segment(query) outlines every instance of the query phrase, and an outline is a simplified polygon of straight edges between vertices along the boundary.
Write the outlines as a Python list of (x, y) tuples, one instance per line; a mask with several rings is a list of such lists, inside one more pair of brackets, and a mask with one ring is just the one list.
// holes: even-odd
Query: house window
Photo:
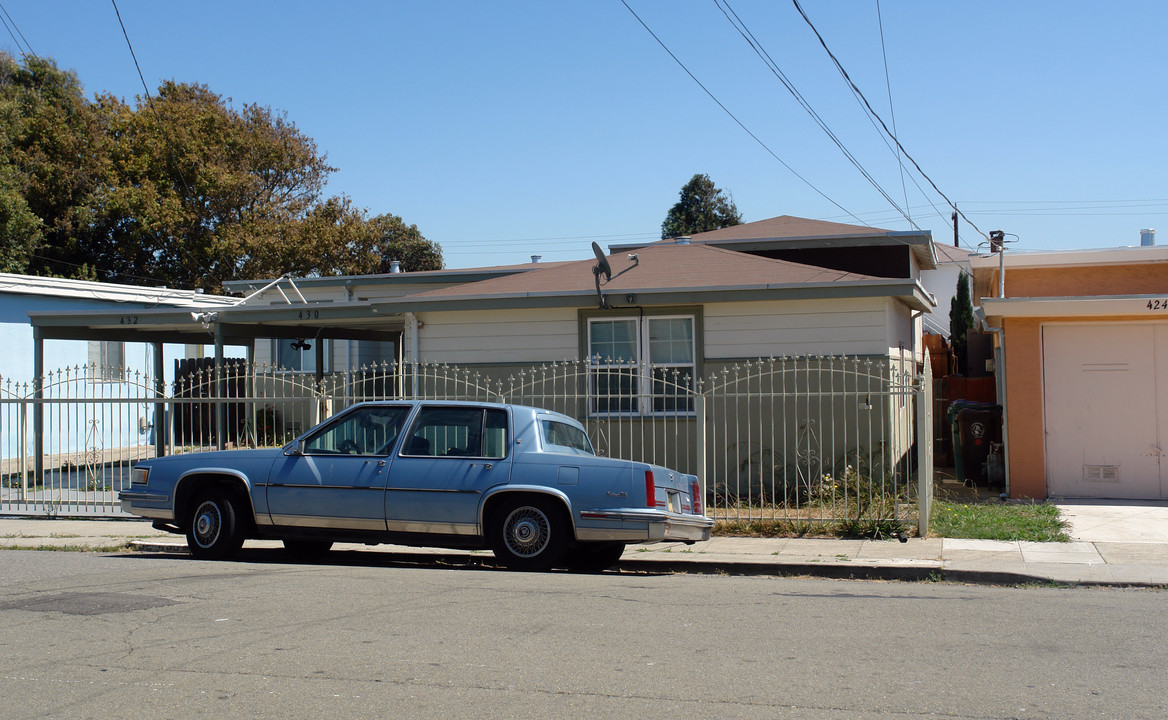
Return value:
[(122, 382), (126, 380), (125, 361), (125, 346), (124, 342), (99, 341), (88, 341), (88, 362), (92, 369), (90, 382)]
[(695, 318), (689, 315), (627, 318), (593, 318), (588, 320), (588, 355), (591, 367), (590, 376), (591, 411), (595, 414), (637, 414), (641, 415), (687, 413), (694, 412), (692, 391), (696, 373)]
[(279, 339), (275, 341), (276, 347), (275, 357), (277, 367), (283, 370), (297, 372), (316, 373), (316, 352), (315, 343), (320, 342), (325, 343), (324, 348), (325, 364), (324, 373), (329, 371), (330, 344), (327, 340), (317, 339)]

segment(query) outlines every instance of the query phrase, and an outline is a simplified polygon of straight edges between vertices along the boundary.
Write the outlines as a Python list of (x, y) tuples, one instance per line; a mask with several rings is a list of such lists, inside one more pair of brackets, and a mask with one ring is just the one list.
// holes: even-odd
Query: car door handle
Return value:
[[(493, 469), (493, 464), (491, 463), (482, 463), (483, 467), (487, 470), (489, 470)], [(470, 463), (469, 467), (473, 467), (479, 463)]]

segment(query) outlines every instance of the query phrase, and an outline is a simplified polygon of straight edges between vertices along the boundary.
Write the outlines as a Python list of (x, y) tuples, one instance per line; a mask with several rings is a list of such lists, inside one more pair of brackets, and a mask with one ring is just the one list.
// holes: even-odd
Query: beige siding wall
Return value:
[[(706, 305), (704, 312), (705, 355), (706, 359), (764, 357), (792, 354), (854, 355), (886, 355), (889, 349), (889, 331), (886, 325), (888, 309), (883, 299), (837, 299), (825, 300), (727, 303)], [(906, 342), (911, 346), (911, 337)]]
[(526, 311), (486, 311), (419, 313), (418, 318), (424, 325), (419, 334), (420, 359), (425, 362), (468, 364), (495, 363), (539, 363), (578, 359), (578, 312), (574, 309), (542, 309)]
[(919, 331), (914, 332), (919, 326), (919, 319), (914, 320), (910, 309), (902, 303), (890, 298), (884, 300), (888, 331), (888, 355), (899, 357), (902, 343), (905, 357), (914, 357), (919, 348), (918, 344)]

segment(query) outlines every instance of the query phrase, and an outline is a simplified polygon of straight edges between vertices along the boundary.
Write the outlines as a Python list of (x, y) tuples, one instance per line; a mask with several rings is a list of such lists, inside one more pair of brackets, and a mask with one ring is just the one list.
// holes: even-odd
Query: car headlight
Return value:
[(136, 467), (131, 470), (131, 484), (136, 485), (146, 485), (149, 472), (149, 468), (140, 468)]

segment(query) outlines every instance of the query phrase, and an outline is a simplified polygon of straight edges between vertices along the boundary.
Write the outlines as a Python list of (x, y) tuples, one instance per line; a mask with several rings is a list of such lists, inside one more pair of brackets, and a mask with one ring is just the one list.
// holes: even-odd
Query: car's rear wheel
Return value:
[(573, 570), (588, 572), (598, 572), (610, 568), (620, 560), (625, 550), (625, 543), (591, 543), (578, 546), (568, 551), (565, 561), (567, 567)]
[(288, 553), (301, 558), (312, 558), (322, 556), (330, 550), (333, 544), (333, 541), (323, 540), (285, 539), (282, 541), (285, 549)]
[(514, 570), (535, 571), (546, 570), (556, 566), (563, 560), (570, 541), (568, 523), (559, 504), (552, 499), (533, 496), (504, 501), (492, 514), (488, 529), (488, 540), (497, 559), (506, 567)]
[(221, 489), (213, 489), (204, 492), (197, 497), (188, 516), (186, 531), (188, 548), (192, 555), (201, 559), (223, 559), (232, 556), (241, 548), (244, 538), (240, 508), (237, 501), (233, 495)]

